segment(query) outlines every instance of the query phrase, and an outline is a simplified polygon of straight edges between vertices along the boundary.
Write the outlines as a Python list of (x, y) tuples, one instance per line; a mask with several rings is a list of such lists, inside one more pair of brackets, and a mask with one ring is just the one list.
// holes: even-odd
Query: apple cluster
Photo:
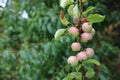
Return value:
[(78, 42), (74, 42), (71, 44), (71, 48), (73, 52), (74, 51), (78, 52), (76, 56), (70, 56), (67, 61), (68, 63), (69, 64), (73, 66), (77, 65), (79, 61), (85, 60), (94, 56), (94, 50), (91, 48), (87, 48), (81, 51), (81, 46), (80, 42), (86, 43), (87, 42), (92, 39), (95, 33), (95, 29), (91, 26), (93, 25), (91, 24), (86, 20), (88, 19), (85, 19), (81, 21), (82, 23), (80, 27), (77, 26), (79, 26), (79, 22), (80, 22), (79, 18), (75, 17), (73, 17), (73, 23), (76, 25), (71, 27), (68, 29), (69, 34), (70, 34), (75, 37), (78, 37), (80, 41)]
[[(92, 57), (93, 55), (94, 57), (94, 50), (91, 48), (86, 48), (85, 50), (78, 52), (76, 56), (70, 56), (67, 61), (68, 63), (69, 64), (73, 66), (76, 66), (77, 65), (79, 61), (85, 60)], [(75, 50), (78, 50), (78, 47), (74, 47), (76, 46), (73, 47), (77, 49)], [(74, 43), (73, 42), (73, 44), (74, 44)], [(78, 46), (78, 45), (77, 44), (77, 46)], [(80, 48), (79, 47), (79, 49), (80, 49)]]
[(82, 30), (84, 31), (81, 35), (81, 42), (89, 42), (87, 41), (91, 40), (95, 33), (95, 30), (89, 22), (86, 22), (82, 24)]
[[(92, 23), (91, 25), (87, 20), (83, 20), (85, 21), (81, 21), (83, 22), (81, 26), (81, 29), (80, 30), (75, 26), (70, 27), (68, 31), (69, 31), (69, 33), (76, 37), (80, 35), (80, 41), (83, 42), (87, 42), (92, 39), (95, 33), (95, 29), (92, 27)], [(77, 17), (73, 17), (73, 20), (74, 24), (79, 24), (79, 19)], [(82, 33), (79, 32), (82, 31)]]

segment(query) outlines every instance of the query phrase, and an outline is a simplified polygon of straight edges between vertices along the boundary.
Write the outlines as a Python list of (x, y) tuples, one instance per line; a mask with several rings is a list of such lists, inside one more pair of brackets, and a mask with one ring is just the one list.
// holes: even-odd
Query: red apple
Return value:
[(75, 16), (74, 15), (73, 20), (74, 24), (78, 24), (79, 22), (79, 18)]

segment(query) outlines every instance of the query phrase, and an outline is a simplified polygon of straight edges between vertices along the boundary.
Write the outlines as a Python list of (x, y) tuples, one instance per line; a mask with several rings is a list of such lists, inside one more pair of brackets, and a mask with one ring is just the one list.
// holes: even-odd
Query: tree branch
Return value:
[(82, 16), (82, 0), (80, 0), (80, 22), (81, 24)]

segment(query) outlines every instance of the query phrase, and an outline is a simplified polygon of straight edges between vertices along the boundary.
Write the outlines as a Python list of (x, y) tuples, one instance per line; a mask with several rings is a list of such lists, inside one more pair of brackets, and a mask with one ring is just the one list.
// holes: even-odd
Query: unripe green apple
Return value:
[(92, 39), (92, 34), (90, 33), (82, 33), (81, 36), (81, 42), (87, 42)]
[[(74, 5), (70, 5), (68, 9), (68, 13), (69, 15), (79, 17), (80, 13), (79, 15), (79, 11), (78, 4)], [(75, 0), (73, 0), (73, 1), (74, 1)]]
[(76, 27), (72, 26), (74, 27), (69, 28), (69, 30), (68, 30), (70, 34), (71, 34), (76, 37), (79, 35), (79, 31)]
[(80, 16), (79, 11), (78, 4), (76, 4), (73, 9), (73, 16), (75, 16), (79, 17)]
[(74, 5), (70, 5), (68, 9), (68, 14), (71, 16), (73, 16), (73, 11)]
[(94, 50), (91, 48), (86, 48), (85, 51), (88, 57), (92, 57), (94, 54)]
[(82, 24), (82, 30), (85, 32), (90, 32), (92, 29), (92, 25), (91, 25), (87, 22), (86, 22)]
[(75, 16), (74, 15), (73, 20), (74, 24), (78, 24), (79, 22), (79, 18)]
[(59, 39), (64, 33), (66, 30), (67, 29), (58, 29), (55, 34), (55, 36), (54, 34), (55, 39)]
[(81, 61), (82, 60), (86, 60), (87, 58), (86, 52), (84, 51), (82, 51), (77, 54), (77, 59)]
[(93, 27), (90, 33), (92, 34), (93, 37), (95, 34), (95, 29)]
[(81, 47), (81, 44), (78, 42), (74, 42), (74, 44), (73, 42), (71, 46), (72, 50), (73, 51), (80, 51)]
[(67, 61), (67, 63), (71, 65), (72, 66), (76, 66), (78, 64), (78, 60), (76, 56), (70, 56)]

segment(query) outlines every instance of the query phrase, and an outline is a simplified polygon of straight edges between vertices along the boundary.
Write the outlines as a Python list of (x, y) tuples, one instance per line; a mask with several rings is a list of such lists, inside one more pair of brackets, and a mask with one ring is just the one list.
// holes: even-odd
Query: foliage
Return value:
[[(6, 7), (1, 10), (1, 6), (0, 9), (0, 21), (0, 80), (60, 80), (64, 78), (68, 73), (73, 71), (66, 61), (69, 55), (75, 55), (75, 52), (72, 51), (69, 45), (76, 39), (68, 34), (63, 35), (60, 39), (60, 40), (55, 41), (53, 38), (55, 33), (57, 29), (65, 28), (65, 26), (61, 24), (59, 17), (59, 12), (60, 8), (58, 4), (59, 4), (59, 1), (55, 0), (33, 0), (35, 1), (29, 0), (9, 0)], [(88, 45), (84, 45), (84, 46), (88, 46), (93, 48), (96, 49), (96, 54), (94, 58), (101, 61), (101, 66), (99, 67), (95, 67), (95, 71), (99, 71), (98, 72), (94, 78), (96, 80), (97, 76), (101, 80), (107, 80), (114, 79), (119, 80), (119, 75), (115, 73), (116, 69), (113, 64), (117, 59), (118, 58), (119, 48), (118, 48), (103, 38), (98, 37), (94, 37), (93, 41), (89, 41)], [(119, 12), (119, 8), (117, 9), (112, 9), (106, 6), (111, 2), (107, 3), (109, 1), (99, 0), (88, 0), (84, 5), (84, 10), (89, 6), (93, 5), (94, 7), (98, 9), (93, 9), (93, 12), (88, 12), (90, 13), (94, 13), (96, 12), (105, 15), (105, 21), (101, 23), (97, 24), (93, 24), (95, 27), (97, 31), (103, 32), (105, 26), (108, 26), (110, 22), (114, 22), (120, 19)], [(28, 14), (29, 18), (25, 18), (21, 16), (22, 12), (24, 12), (25, 10)], [(95, 36), (100, 36), (96, 34)], [(112, 73), (113, 75), (110, 74)]]

